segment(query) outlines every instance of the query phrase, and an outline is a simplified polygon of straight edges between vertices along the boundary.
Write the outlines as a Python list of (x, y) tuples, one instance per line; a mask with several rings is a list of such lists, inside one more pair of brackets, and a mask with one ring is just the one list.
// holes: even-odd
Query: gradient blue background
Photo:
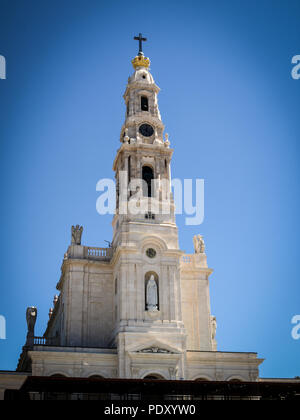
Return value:
[(132, 72), (131, 61), (137, 51), (137, 44), (132, 38), (141, 31), (146, 35), (145, 54), (151, 58), (154, 78), (162, 89), (159, 98), (160, 111), (175, 151), (172, 168), (173, 178), (205, 178), (205, 221), (200, 227), (186, 227), (182, 216), (178, 217), (181, 249), (193, 253), (192, 236), (198, 232), (205, 236), (209, 264), (215, 271), (211, 278), (212, 313), (218, 318), (218, 350), (233, 351), (257, 351), (260, 357), (266, 358), (261, 370), (262, 377), (293, 377), (300, 374), (299, 343), (291, 338), (291, 318), (300, 312), (299, 260), (300, 214), (299, 187), (299, 109), (300, 81), (291, 79), (292, 57), (300, 52), (300, 1), (286, 1), (161, 1), (141, 2), (81, 0), (64, 1), (0, 0), (0, 53), (7, 58), (7, 81), (0, 80), (1, 218), (0, 313), (7, 318), (7, 341), (0, 340), (0, 370), (15, 369), (26, 334), (25, 310), (28, 305), (36, 305), (40, 311), (35, 334), (43, 335), (59, 276), (62, 259), (70, 240), (71, 224), (84, 224), (83, 244), (104, 247), (106, 239), (111, 239), (111, 216), (99, 216), (96, 211), (96, 183), (100, 178), (113, 177), (112, 164), (119, 142), (119, 135), (125, 112), (122, 96), (128, 77)]

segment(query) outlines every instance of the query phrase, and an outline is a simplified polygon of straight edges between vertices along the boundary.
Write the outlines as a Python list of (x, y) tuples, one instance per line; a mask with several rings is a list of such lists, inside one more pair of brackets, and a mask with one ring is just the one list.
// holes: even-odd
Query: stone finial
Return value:
[(72, 239), (71, 244), (74, 245), (81, 245), (81, 240), (83, 231), (83, 227), (78, 225), (74, 226), (72, 226)]
[(55, 295), (53, 301), (53, 307), (55, 307), (56, 303), (57, 303), (59, 298), (57, 297), (59, 296)]
[(128, 135), (129, 130), (128, 129), (127, 127), (125, 130), (124, 142), (127, 144), (128, 144), (130, 139)]
[(53, 308), (51, 308), (50, 307), (49, 312), (48, 316), (49, 314), (49, 318), (50, 320), (53, 314)]
[(169, 148), (170, 146), (169, 135), (167, 132), (165, 135), (165, 144), (164, 142), (165, 146), (165, 147)]
[(28, 307), (26, 311), (26, 315), (27, 327), (28, 328), (26, 344), (28, 346), (32, 346), (34, 343), (34, 331), (37, 318), (37, 314), (38, 312), (36, 307)]
[(204, 254), (205, 252), (205, 243), (202, 236), (200, 235), (195, 235), (193, 239), (195, 252), (197, 254)]

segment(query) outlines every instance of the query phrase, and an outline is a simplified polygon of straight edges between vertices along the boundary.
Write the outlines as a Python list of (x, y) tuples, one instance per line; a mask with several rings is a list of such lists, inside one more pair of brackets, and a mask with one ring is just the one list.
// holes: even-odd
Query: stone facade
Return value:
[[(70, 377), (88, 377), (96, 375), (108, 378), (144, 378), (148, 376), (167, 379), (180, 379), (235, 380), (256, 381), (259, 375), (258, 368), (262, 360), (252, 353), (231, 353), (217, 352), (216, 333), (216, 321), (210, 311), (209, 280), (212, 270), (208, 267), (203, 238), (199, 235), (194, 238), (195, 254), (188, 255), (179, 249), (173, 199), (170, 191), (172, 151), (168, 135), (164, 135), (164, 128), (159, 110), (157, 97), (159, 90), (148, 68), (149, 60), (142, 58), (136, 59), (135, 71), (130, 78), (124, 95), (126, 114), (120, 137), (121, 144), (113, 164), (117, 189), (116, 213), (113, 219), (113, 239), (110, 249), (94, 248), (81, 245), (82, 229), (78, 226), (72, 228), (72, 241), (64, 257), (61, 277), (57, 286), (59, 293), (49, 314), (50, 318), (44, 337), (34, 340), (33, 346), (25, 346), (19, 362), (18, 371), (29, 371), (34, 375), (64, 375)], [(129, 184), (134, 180), (144, 180), (144, 185)], [(151, 278), (151, 298), (148, 286)], [(137, 207), (144, 210), (136, 213)]]

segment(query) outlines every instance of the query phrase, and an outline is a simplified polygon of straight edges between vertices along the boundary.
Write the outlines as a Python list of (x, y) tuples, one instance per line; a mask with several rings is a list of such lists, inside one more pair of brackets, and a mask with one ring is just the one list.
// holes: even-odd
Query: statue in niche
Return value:
[(81, 240), (83, 231), (83, 227), (81, 227), (78, 225), (74, 226), (72, 226), (72, 240), (71, 244), (74, 245), (81, 245)]
[(195, 235), (193, 239), (195, 252), (197, 254), (204, 254), (205, 252), (205, 243), (202, 236), (200, 235)]
[(158, 289), (157, 284), (155, 280), (154, 275), (151, 275), (150, 278), (147, 283), (146, 290), (146, 305), (147, 311), (153, 312), (158, 310)]
[(28, 330), (27, 334), (27, 338), (26, 345), (33, 345), (34, 341), (34, 330), (37, 318), (37, 308), (35, 307), (28, 307), (26, 311), (26, 318)]

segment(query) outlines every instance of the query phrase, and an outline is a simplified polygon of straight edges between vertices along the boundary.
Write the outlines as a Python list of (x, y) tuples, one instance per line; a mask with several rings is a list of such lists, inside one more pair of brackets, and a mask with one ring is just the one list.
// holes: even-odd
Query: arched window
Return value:
[(152, 189), (152, 181), (154, 178), (153, 169), (148, 166), (144, 166), (142, 169), (142, 177), (143, 181), (146, 181), (143, 184), (143, 195), (146, 197), (151, 197), (153, 196)]
[(146, 96), (141, 96), (141, 110), (143, 111), (147, 111), (149, 110), (148, 99)]

